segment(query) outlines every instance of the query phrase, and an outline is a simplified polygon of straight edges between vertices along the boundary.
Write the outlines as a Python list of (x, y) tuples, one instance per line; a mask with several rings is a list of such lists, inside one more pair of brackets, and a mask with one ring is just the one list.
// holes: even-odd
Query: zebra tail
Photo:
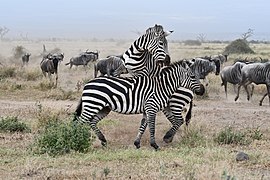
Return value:
[(98, 70), (97, 68), (97, 64), (94, 64), (94, 76), (96, 79)]
[(73, 121), (77, 121), (77, 118), (81, 115), (82, 109), (82, 100), (80, 97), (80, 100), (74, 113), (74, 117)]
[(190, 106), (190, 107), (186, 115), (186, 125), (187, 127), (189, 123), (190, 123), (192, 111), (193, 103), (193, 102), (191, 99)]

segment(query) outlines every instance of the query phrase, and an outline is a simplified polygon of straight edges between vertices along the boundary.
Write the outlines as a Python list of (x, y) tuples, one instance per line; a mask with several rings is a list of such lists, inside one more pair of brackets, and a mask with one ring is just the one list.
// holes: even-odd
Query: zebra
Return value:
[(48, 55), (48, 57), (47, 58), (43, 58), (40, 64), (41, 69), (44, 76), (46, 77), (46, 73), (47, 73), (50, 79), (51, 82), (51, 74), (55, 74), (56, 79), (55, 82), (55, 87), (57, 87), (58, 75), (58, 64), (62, 59), (63, 61), (64, 55), (62, 52), (61, 54), (53, 55)]
[(31, 55), (31, 53), (25, 53), (24, 55), (23, 53), (22, 59), (23, 65), (22, 66), (28, 65), (29, 59)]
[[(168, 143), (172, 142), (173, 138), (176, 133), (177, 129), (182, 125), (184, 121), (182, 116), (182, 112), (185, 106), (189, 104), (190, 104), (190, 106), (185, 118), (186, 127), (190, 123), (191, 115), (193, 104), (194, 92), (189, 89), (182, 87), (181, 87), (177, 89), (177, 93), (174, 93), (169, 100), (167, 107), (162, 110), (163, 113), (173, 126), (170, 131), (169, 131), (164, 135), (163, 140), (164, 142)], [(144, 114), (141, 120), (141, 125), (140, 125), (138, 133), (134, 142), (134, 144), (138, 150), (140, 147), (140, 141), (143, 134), (147, 126), (146, 117)]]
[[(228, 82), (234, 85), (234, 89), (236, 93), (236, 91), (235, 87), (240, 83), (242, 78), (241, 73), (241, 69), (247, 64), (242, 62), (241, 62), (237, 62), (233, 64), (234, 65), (224, 67), (221, 71), (220, 74), (220, 75), (222, 82), (221, 86), (225, 85), (224, 86), (225, 94), (227, 99), (227, 82)], [(254, 86), (252, 86), (252, 91), (253, 93)]]
[[(102, 146), (106, 146), (107, 142), (104, 136), (97, 126), (97, 123), (105, 117), (111, 110), (123, 114), (139, 114), (143, 113), (144, 117), (146, 117), (147, 124), (149, 124), (150, 136), (150, 145), (156, 149), (160, 148), (155, 141), (155, 125), (156, 113), (166, 107), (171, 96), (178, 88), (183, 87), (190, 89), (199, 94), (203, 94), (205, 90), (203, 85), (195, 77), (191, 70), (183, 67), (183, 61), (173, 63), (169, 66), (163, 68), (155, 77), (143, 76), (137, 76), (128, 78), (118, 77), (120, 78), (103, 76), (96, 78), (88, 82), (84, 87), (82, 96), (75, 112), (74, 121), (77, 121), (85, 123), (89, 123), (92, 128), (101, 142)], [(181, 124), (181, 122), (174, 125), (168, 132), (166, 137), (173, 134)]]
[(215, 72), (215, 75), (219, 75), (220, 71), (220, 60), (211, 60), (200, 58), (195, 58), (191, 60), (186, 61), (190, 64), (190, 67), (197, 77), (197, 78), (202, 79), (205, 83), (207, 87), (208, 85), (208, 79), (206, 77), (209, 73), (214, 72)]
[(251, 96), (252, 95), (248, 92), (247, 85), (248, 85), (252, 83), (259, 84), (265, 84), (267, 88), (267, 93), (265, 94), (264, 95), (260, 101), (259, 104), (261, 106), (264, 99), (268, 94), (269, 100), (269, 106), (270, 104), (270, 62), (265, 62), (267, 63), (256, 63), (248, 64), (241, 69), (242, 79), (239, 86), (238, 85), (237, 94), (235, 98), (235, 101), (237, 101), (239, 97), (239, 93), (241, 86), (245, 86), (244, 87), (247, 93), (247, 99), (249, 100)]
[(146, 30), (146, 33), (141, 36), (131, 44), (130, 48), (124, 52), (121, 58), (123, 62), (129, 73), (135, 76), (155, 76), (160, 70), (160, 68), (156, 68), (159, 62), (162, 62), (168, 59), (168, 45), (166, 37), (174, 31), (164, 31), (162, 25), (156, 25), (153, 27), (151, 27)]
[(111, 57), (106, 57), (108, 58), (98, 60), (98, 61), (94, 66), (94, 77), (97, 77), (98, 71), (100, 72), (101, 76), (104, 76), (106, 74), (109, 76), (113, 76), (118, 77), (123, 73), (128, 73), (127, 70), (124, 65), (120, 57), (114, 56), (109, 56)]

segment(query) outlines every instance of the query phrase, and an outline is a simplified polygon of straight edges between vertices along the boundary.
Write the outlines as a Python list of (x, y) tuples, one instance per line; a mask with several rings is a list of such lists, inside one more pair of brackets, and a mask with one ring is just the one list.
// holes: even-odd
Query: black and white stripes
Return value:
[(156, 113), (166, 107), (172, 94), (179, 88), (182, 87), (189, 88), (194, 91), (200, 93), (204, 93), (204, 88), (195, 77), (191, 71), (186, 69), (182, 66), (182, 62), (177, 62), (168, 67), (162, 69), (160, 73), (156, 77), (142, 76), (131, 78), (100, 77), (92, 80), (85, 85), (80, 103), (76, 111), (77, 112), (78, 120), (87, 123), (89, 123), (104, 146), (107, 143), (105, 138), (96, 125), (98, 121), (108, 114), (111, 110), (125, 114), (136, 114), (141, 113), (145, 114), (150, 131), (150, 145), (156, 149), (159, 148), (155, 142), (155, 121)]

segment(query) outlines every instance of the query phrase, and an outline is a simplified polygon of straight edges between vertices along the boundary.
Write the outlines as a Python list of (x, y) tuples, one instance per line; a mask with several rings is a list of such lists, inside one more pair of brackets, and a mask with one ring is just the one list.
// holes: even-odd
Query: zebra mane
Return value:
[(174, 68), (175, 67), (180, 66), (184, 68), (185, 69), (189, 68), (189, 67), (185, 61), (181, 60), (174, 62), (170, 64), (170, 65), (163, 68), (161, 72), (167, 72)]

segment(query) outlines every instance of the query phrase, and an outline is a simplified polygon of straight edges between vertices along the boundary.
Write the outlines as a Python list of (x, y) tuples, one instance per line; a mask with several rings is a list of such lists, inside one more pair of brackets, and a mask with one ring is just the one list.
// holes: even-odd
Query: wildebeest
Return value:
[(40, 64), (41, 69), (44, 76), (46, 77), (46, 74), (47, 72), (50, 79), (51, 82), (51, 74), (55, 74), (56, 79), (55, 83), (55, 87), (57, 87), (58, 75), (58, 64), (62, 59), (63, 61), (64, 55), (62, 54), (56, 54), (52, 55), (48, 55), (48, 57), (44, 58), (43, 59)]
[(216, 59), (212, 60), (200, 58), (195, 58), (191, 60), (186, 61), (188, 62), (190, 67), (194, 73), (197, 78), (202, 79), (203, 79), (207, 87), (208, 83), (208, 79), (206, 77), (209, 73), (213, 72), (216, 74), (214, 75), (219, 75), (220, 71), (220, 60)]
[(228, 56), (228, 54), (220, 54), (216, 55), (213, 55), (209, 57), (213, 60), (220, 60), (220, 63), (223, 64), (225, 63), (223, 62), (227, 62)]
[[(227, 99), (227, 84), (228, 82), (232, 84), (233, 84), (235, 93), (236, 91), (235, 87), (240, 83), (242, 78), (241, 71), (241, 70), (246, 64), (242, 62), (236, 62), (236, 63), (230, 66), (227, 66), (222, 69), (220, 73), (220, 78), (221, 76), (222, 84), (220, 85), (224, 85), (224, 86), (226, 97)], [(254, 87), (252, 84), (252, 93), (254, 88)]]
[(248, 91), (247, 86), (248, 85), (252, 83), (259, 84), (265, 84), (267, 88), (267, 92), (260, 101), (259, 105), (262, 105), (263, 100), (268, 94), (269, 100), (269, 106), (270, 104), (270, 62), (265, 62), (267, 63), (256, 63), (248, 64), (242, 68), (241, 72), (242, 78), (241, 83), (240, 81), (240, 86), (238, 87), (237, 96), (236, 95), (235, 100), (236, 102), (239, 97), (239, 93), (241, 86), (244, 86), (246, 90), (247, 94), (247, 99), (249, 100), (251, 95), (250, 94)]
[(23, 65), (22, 66), (28, 65), (29, 60), (31, 55), (30, 53), (26, 53), (22, 55), (22, 61)]
[(107, 76), (111, 76), (118, 77), (123, 73), (128, 73), (126, 68), (125, 67), (121, 58), (117, 56), (110, 56), (106, 58), (98, 60), (98, 61), (94, 66), (94, 78), (95, 76), (96, 78), (99, 71), (101, 75), (99, 76), (105, 76), (103, 75), (107, 74)]
[(90, 61), (94, 62), (95, 61), (99, 58), (99, 54), (97, 50), (97, 52), (89, 52), (87, 51), (82, 53), (77, 56), (71, 58), (69, 62), (64, 65), (70, 65), (70, 67), (71, 69), (73, 65), (77, 66), (82, 65), (85, 67)]

